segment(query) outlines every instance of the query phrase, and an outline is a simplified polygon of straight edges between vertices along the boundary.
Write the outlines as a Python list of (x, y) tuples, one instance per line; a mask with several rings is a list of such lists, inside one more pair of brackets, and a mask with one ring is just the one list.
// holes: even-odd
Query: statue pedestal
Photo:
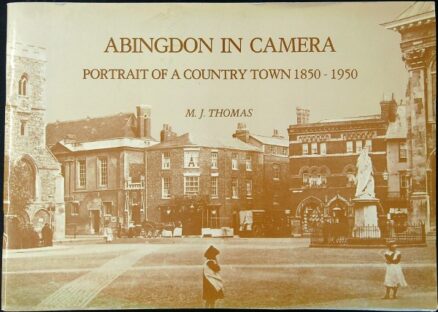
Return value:
[(378, 225), (378, 218), (377, 207), (379, 203), (379, 200), (375, 198), (366, 199), (358, 198), (353, 199), (354, 207), (354, 218), (353, 237), (364, 238), (380, 238), (381, 236), (380, 229)]

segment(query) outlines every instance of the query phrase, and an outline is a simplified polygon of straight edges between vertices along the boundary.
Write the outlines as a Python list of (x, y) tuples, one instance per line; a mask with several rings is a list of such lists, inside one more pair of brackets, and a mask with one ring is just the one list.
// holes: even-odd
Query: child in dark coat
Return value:
[(218, 249), (211, 245), (204, 254), (204, 256), (206, 259), (203, 269), (203, 300), (205, 300), (205, 308), (214, 308), (216, 300), (224, 298), (223, 287), (223, 282), (221, 276), (219, 275), (220, 267), (218, 263), (216, 258), (219, 253)]

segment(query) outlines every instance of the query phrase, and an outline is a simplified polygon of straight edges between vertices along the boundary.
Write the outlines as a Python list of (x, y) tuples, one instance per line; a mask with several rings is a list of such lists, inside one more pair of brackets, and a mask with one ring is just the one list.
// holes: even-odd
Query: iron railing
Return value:
[(395, 241), (395, 243), (400, 245), (419, 244), (426, 244), (426, 237), (425, 226), (423, 223), (417, 224), (405, 224), (397, 225), (387, 224), (380, 226), (366, 226), (354, 227), (352, 228), (345, 224), (338, 224), (322, 223), (312, 229), (310, 237), (310, 245), (336, 245), (379, 245), (387, 243), (389, 241)]

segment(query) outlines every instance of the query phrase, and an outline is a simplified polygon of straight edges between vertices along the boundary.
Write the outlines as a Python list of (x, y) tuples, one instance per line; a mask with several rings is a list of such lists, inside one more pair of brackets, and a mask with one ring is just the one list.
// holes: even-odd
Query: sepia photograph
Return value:
[(99, 310), (204, 308), (268, 309), (437, 310), (436, 229), (436, 40), (435, 3), (430, 1), (402, 2), (180, 3), (8, 3), (7, 10), (6, 74), (4, 117), (3, 227), (1, 309), (7, 311)]

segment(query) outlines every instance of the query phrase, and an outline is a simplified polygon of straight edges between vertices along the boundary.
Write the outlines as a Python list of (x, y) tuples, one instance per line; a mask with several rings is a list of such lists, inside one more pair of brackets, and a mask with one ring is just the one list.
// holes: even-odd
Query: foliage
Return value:
[(10, 201), (10, 206), (13, 213), (18, 213), (26, 209), (26, 206), (34, 199), (35, 195), (35, 175), (34, 171), (32, 167), (28, 162), (24, 160), (20, 160), (12, 169), (9, 181)]

